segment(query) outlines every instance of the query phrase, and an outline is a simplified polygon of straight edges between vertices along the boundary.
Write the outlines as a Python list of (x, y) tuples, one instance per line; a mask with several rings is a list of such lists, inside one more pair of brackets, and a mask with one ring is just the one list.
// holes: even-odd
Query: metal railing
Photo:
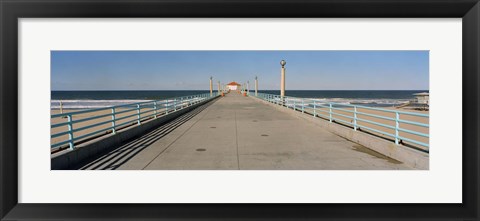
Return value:
[[(74, 149), (76, 142), (80, 142), (106, 134), (115, 134), (118, 130), (137, 125), (141, 125), (144, 121), (164, 116), (201, 102), (212, 99), (218, 96), (218, 92), (213, 92), (212, 96), (208, 93), (188, 96), (169, 98), (164, 100), (160, 100), (120, 105), (102, 108), (91, 109), (51, 115), (52, 124), (51, 125), (51, 139), (55, 138), (61, 140), (54, 143), (52, 139), (51, 150), (58, 149), (64, 146)], [(55, 121), (64, 121), (62, 122), (52, 123)]]
[(328, 102), (323, 102), (315, 99), (284, 96), (283, 98), (279, 95), (260, 93), (256, 96), (254, 94), (250, 95), (272, 103), (320, 118), (327, 120), (331, 123), (335, 123), (350, 127), (354, 130), (366, 132), (392, 140), (396, 145), (405, 144), (429, 152), (429, 122), (429, 115), (421, 113), (402, 111), (357, 105)]

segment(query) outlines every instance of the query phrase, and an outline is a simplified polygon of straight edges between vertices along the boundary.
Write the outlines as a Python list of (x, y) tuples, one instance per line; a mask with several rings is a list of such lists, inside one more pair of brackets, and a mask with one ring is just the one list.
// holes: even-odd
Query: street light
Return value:
[(281, 97), (284, 97), (285, 95), (285, 68), (286, 62), (285, 60), (281, 60), (280, 65), (281, 63)]
[(210, 96), (214, 95), (213, 94), (213, 86), (212, 81), (213, 77), (211, 75), (210, 77)]
[(258, 96), (258, 80), (256, 79), (258, 79), (256, 75), (255, 78), (255, 96)]

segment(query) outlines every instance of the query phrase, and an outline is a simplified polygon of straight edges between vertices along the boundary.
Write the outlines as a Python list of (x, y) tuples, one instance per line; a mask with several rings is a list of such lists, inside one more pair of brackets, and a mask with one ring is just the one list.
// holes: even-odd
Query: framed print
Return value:
[(54, 1), (1, 1), (2, 45), (1, 68), (1, 214), (2, 220), (57, 219), (281, 219), (387, 219), (398, 220), (431, 219), (478, 220), (478, 77), (479, 1), (301, 1), (269, 1), (265, 2), (209, 1)]

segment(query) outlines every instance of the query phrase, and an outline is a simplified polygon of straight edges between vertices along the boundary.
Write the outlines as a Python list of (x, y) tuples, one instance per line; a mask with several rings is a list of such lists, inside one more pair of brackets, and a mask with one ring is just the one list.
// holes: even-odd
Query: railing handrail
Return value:
[[(51, 128), (55, 128), (63, 126), (67, 126), (68, 130), (63, 130), (55, 134), (51, 134), (51, 138), (59, 137), (69, 135), (69, 139), (50, 144), (52, 149), (68, 143), (71, 149), (74, 149), (74, 142), (80, 140), (95, 136), (96, 136), (109, 130), (114, 134), (116, 133), (116, 129), (125, 126), (129, 126), (135, 124), (139, 125), (146, 119), (156, 118), (160, 115), (164, 116), (200, 102), (214, 98), (220, 95), (216, 92), (204, 93), (178, 97), (167, 98), (160, 100), (155, 100), (104, 107), (70, 112), (59, 114), (52, 114), (50, 119), (62, 117), (67, 118), (67, 122), (51, 124)], [(81, 114), (98, 112), (106, 110), (111, 110), (111, 114), (105, 114), (89, 117), (82, 118), (74, 121), (73, 116)], [(85, 134), (75, 137), (73, 133), (107, 124), (111, 122), (111, 126), (104, 128)], [(91, 120), (109, 117), (110, 115), (111, 120), (101, 120), (101, 122), (93, 122), (83, 125), (79, 128), (74, 128), (74, 125), (78, 123), (91, 121)], [(125, 114), (126, 112), (127, 116), (122, 116), (117, 118), (117, 114)], [(132, 107), (127, 109), (121, 109), (121, 111), (117, 112), (118, 108)], [(126, 121), (119, 124), (116, 123), (125, 119)]]
[[(331, 122), (336, 121), (352, 126), (355, 131), (360, 127), (395, 138), (395, 144), (399, 144), (401, 139), (427, 148), (427, 152), (430, 144), (413, 139), (404, 137), (399, 135), (399, 132), (402, 132), (415, 135), (417, 136), (429, 138), (429, 134), (419, 132), (400, 127), (400, 123), (417, 126), (420, 127), (429, 128), (429, 124), (408, 120), (400, 119), (400, 115), (406, 115), (429, 118), (429, 114), (418, 113), (385, 109), (365, 106), (324, 101), (319, 101), (314, 98), (302, 98), (287, 96), (283, 96), (274, 94), (258, 93), (258, 96), (252, 95), (254, 96), (272, 103), (284, 106), (288, 108), (293, 108), (293, 110), (298, 110), (304, 113), (306, 109), (313, 110), (313, 117), (323, 117)], [(368, 113), (357, 110), (360, 109), (364, 109), (396, 114), (393, 118), (372, 113)], [(358, 121), (378, 126), (382, 128), (387, 128), (394, 131), (394, 134), (384, 131), (372, 128), (368, 126), (358, 124)], [(363, 116), (373, 117), (375, 119), (382, 119), (391, 122), (395, 122), (394, 126), (366, 119)], [(337, 111), (346, 112), (352, 114), (352, 116), (348, 116)], [(352, 120), (352, 122), (345, 121), (344, 118)], [(343, 119), (339, 119), (338, 116), (343, 117)], [(347, 110), (345, 107), (352, 108)], [(331, 110), (337, 110), (336, 113)], [(313, 104), (313, 108), (309, 106)]]

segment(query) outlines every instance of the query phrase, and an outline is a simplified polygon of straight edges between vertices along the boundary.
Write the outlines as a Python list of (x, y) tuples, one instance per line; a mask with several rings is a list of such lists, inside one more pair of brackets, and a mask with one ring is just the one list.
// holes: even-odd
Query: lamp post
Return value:
[(210, 80), (210, 96), (214, 95), (213, 94), (213, 86), (212, 81), (213, 77), (211, 75)]
[(247, 95), (249, 95), (249, 81), (247, 81)]
[(280, 62), (281, 66), (281, 97), (284, 97), (285, 95), (285, 68), (286, 62), (287, 61), (283, 60)]
[(255, 78), (255, 96), (258, 96), (258, 80), (256, 75)]

